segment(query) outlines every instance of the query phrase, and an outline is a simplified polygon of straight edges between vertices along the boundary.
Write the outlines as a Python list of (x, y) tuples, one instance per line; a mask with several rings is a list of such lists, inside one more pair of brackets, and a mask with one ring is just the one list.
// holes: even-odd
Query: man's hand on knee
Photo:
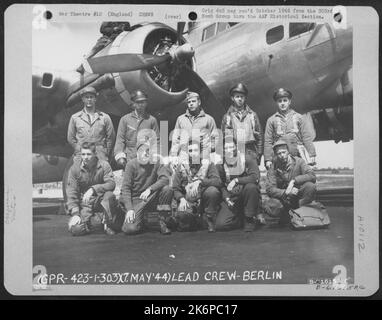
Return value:
[(290, 193), (292, 195), (297, 196), (297, 195), (299, 191), (296, 187), (293, 187)]
[(94, 194), (94, 190), (92, 187), (88, 189), (85, 193), (83, 197), (83, 201), (85, 204), (89, 204), (90, 200), (90, 199), (93, 195)]
[(77, 215), (75, 215), (71, 217), (68, 223), (68, 231), (72, 233), (72, 235), (77, 236), (84, 235), (90, 232), (86, 223), (82, 221), (81, 217)]
[(186, 211), (190, 206), (188, 202), (185, 198), (181, 198), (180, 201), (178, 209), (180, 211)]
[(227, 187), (227, 191), (231, 192), (238, 182), (238, 179), (236, 178), (234, 179), (229, 183)]
[(186, 195), (188, 199), (192, 198), (196, 198), (198, 195), (199, 190), (199, 186), (201, 182), (201, 180), (198, 180), (191, 182), (187, 184), (185, 188), (186, 192)]
[(287, 189), (286, 189), (285, 193), (288, 197), (292, 192), (292, 188), (293, 190), (295, 181), (293, 180), (291, 180), (288, 185)]
[(140, 195), (140, 199), (146, 201), (150, 195), (151, 194), (151, 190), (152, 189), (148, 188)]
[(127, 211), (127, 212), (125, 216), (125, 223), (133, 223), (135, 219), (135, 217), (136, 215), (134, 210), (131, 210)]

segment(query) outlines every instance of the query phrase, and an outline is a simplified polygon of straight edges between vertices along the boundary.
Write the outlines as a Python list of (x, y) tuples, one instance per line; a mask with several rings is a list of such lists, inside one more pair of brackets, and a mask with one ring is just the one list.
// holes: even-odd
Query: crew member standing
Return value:
[(263, 155), (263, 134), (261, 125), (257, 113), (250, 108), (246, 103), (248, 94), (248, 90), (244, 84), (239, 83), (230, 89), (230, 95), (232, 102), (232, 104), (223, 118), (221, 127), (224, 136), (234, 136), (236, 141), (245, 141), (245, 146), (246, 154), (251, 155), (256, 162), (260, 164), (262, 153)]
[[(121, 169), (125, 168), (127, 162), (137, 157), (136, 156), (137, 145), (148, 141), (151, 146), (154, 146), (156, 141), (156, 147), (159, 148), (159, 140), (160, 138), (157, 120), (146, 111), (148, 104), (147, 102), (148, 98), (147, 94), (142, 90), (134, 90), (131, 95), (132, 104), (134, 111), (122, 117), (119, 123), (116, 140), (114, 151), (114, 156), (117, 163)], [(159, 153), (159, 150), (154, 151), (152, 150), (153, 153)]]
[[(306, 121), (303, 119), (302, 115), (291, 109), (292, 95), (291, 91), (281, 88), (275, 91), (273, 98), (278, 107), (278, 111), (267, 120), (265, 131), (265, 140), (264, 157), (265, 165), (268, 170), (271, 167), (273, 154), (272, 147), (279, 139), (283, 139), (288, 145), (290, 154), (293, 156), (298, 156), (307, 159), (307, 163), (312, 165), (315, 164), (316, 151), (313, 143), (314, 137), (314, 133), (309, 128)], [(307, 158), (305, 150), (306, 150), (309, 156)]]
[(97, 91), (92, 87), (86, 87), (81, 92), (81, 96), (84, 106), (82, 110), (72, 115), (68, 127), (67, 140), (74, 150), (74, 161), (80, 161), (80, 147), (83, 142), (95, 143), (96, 147), (96, 154), (99, 159), (108, 161), (110, 153), (111, 153), (115, 137), (115, 131), (111, 119), (109, 115), (96, 109)]
[[(178, 155), (182, 160), (187, 161), (187, 149), (189, 140), (200, 140), (201, 148), (203, 151), (202, 157), (205, 159), (209, 159), (211, 153), (217, 144), (218, 134), (216, 124), (214, 118), (204, 112), (199, 94), (194, 92), (188, 92), (187, 97), (187, 108), (186, 112), (178, 117), (174, 129), (170, 154), (172, 160), (177, 159)], [(180, 150), (183, 146), (186, 150)]]

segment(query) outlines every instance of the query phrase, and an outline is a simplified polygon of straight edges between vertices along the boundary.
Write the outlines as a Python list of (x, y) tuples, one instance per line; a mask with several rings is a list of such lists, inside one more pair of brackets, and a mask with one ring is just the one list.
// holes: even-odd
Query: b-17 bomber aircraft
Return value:
[(248, 104), (256, 109), (264, 128), (267, 118), (277, 110), (272, 97), (275, 88), (286, 87), (293, 92), (293, 108), (304, 115), (315, 132), (316, 140), (350, 141), (353, 137), (352, 27), (348, 25), (347, 29), (336, 29), (330, 24), (305, 23), (282, 23), (262, 24), (258, 23), (192, 22), (187, 24), (178, 22), (177, 30), (162, 23), (142, 23), (122, 32), (108, 45), (84, 61), (81, 71), (72, 70), (59, 72), (34, 66), (33, 71), (33, 183), (61, 181), (73, 151), (66, 140), (68, 123), (71, 115), (83, 108), (79, 93), (85, 86), (92, 86), (98, 90), (97, 108), (109, 114), (116, 129), (120, 118), (131, 110), (130, 93), (137, 88), (142, 89), (148, 93), (148, 111), (160, 121), (167, 120), (169, 133), (173, 129), (176, 119), (186, 108), (185, 100), (187, 89), (200, 93), (204, 110), (214, 117), (218, 127), (230, 103), (229, 88), (239, 82), (245, 83), (249, 90)]
[[(78, 61), (71, 70), (59, 72), (35, 66), (33, 76), (33, 183), (62, 181), (68, 169), (73, 151), (67, 140), (69, 118), (84, 107), (79, 94), (85, 86), (92, 86), (98, 91), (97, 108), (110, 115), (116, 131), (121, 117), (131, 111), (130, 93), (137, 89), (143, 89), (148, 95), (148, 112), (164, 123), (160, 127), (161, 135), (170, 136), (178, 116), (186, 111), (186, 92), (190, 90), (200, 93), (203, 109), (214, 118), (218, 127), (231, 102), (228, 89), (240, 82), (245, 84), (249, 91), (247, 102), (257, 113), (264, 129), (267, 119), (278, 110), (272, 95), (280, 87), (289, 89), (293, 94), (292, 107), (305, 117), (315, 135), (315, 141), (329, 140), (346, 142), (353, 139), (353, 93), (352, 70), (353, 33), (351, 24), (345, 29), (336, 29), (328, 23), (249, 23), (203, 22), (179, 23), (173, 27), (158, 22), (137, 24), (119, 33), (108, 45)], [(332, 175), (328, 173), (318, 183), (317, 199), (326, 205), (331, 221), (330, 228), (300, 232), (284, 231), (271, 220), (251, 234), (236, 230), (211, 234), (204, 230), (192, 232), (175, 232), (169, 238), (150, 231), (127, 238), (122, 232), (106, 239), (105, 234), (92, 234), (87, 237), (70, 237), (67, 231), (67, 216), (57, 214), (49, 207), (35, 208), (33, 216), (33, 265), (44, 265), (53, 274), (103, 273), (114, 272), (175, 274), (198, 273), (202, 284), (250, 284), (258, 283), (307, 284), (310, 278), (333, 279), (333, 267), (344, 266), (348, 277), (354, 277), (354, 264), (353, 187), (341, 191), (332, 187), (345, 185), (342, 181), (353, 183), (353, 175)], [(282, 280), (247, 281), (243, 278), (219, 280), (202, 279), (203, 275), (231, 270), (242, 276), (249, 270), (268, 270), (282, 273)], [(324, 196), (319, 194), (321, 186), (329, 187)], [(345, 194), (351, 200), (347, 204), (340, 196)], [(190, 292), (182, 286), (182, 295)], [(148, 214), (148, 220), (156, 222), (152, 216)], [(116, 168), (113, 158), (110, 165)], [(219, 289), (222, 295), (227, 291)]]

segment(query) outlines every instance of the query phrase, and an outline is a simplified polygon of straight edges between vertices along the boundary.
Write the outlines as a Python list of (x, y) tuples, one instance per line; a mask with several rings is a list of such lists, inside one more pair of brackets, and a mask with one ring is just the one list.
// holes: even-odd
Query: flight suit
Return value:
[[(200, 164), (190, 165), (186, 163), (181, 164), (176, 170), (173, 179), (174, 198), (179, 203), (180, 199), (184, 197), (191, 206), (185, 211), (181, 211), (178, 209), (176, 213), (176, 219), (179, 231), (192, 231), (197, 229), (202, 225), (202, 221), (200, 219), (203, 214), (207, 217), (217, 216), (221, 199), (221, 194), (220, 190), (222, 183), (215, 165), (207, 160), (202, 160)], [(188, 185), (197, 180), (201, 180), (198, 193), (196, 197), (189, 196)]]
[[(264, 141), (262, 129), (258, 115), (247, 104), (243, 111), (239, 112), (234, 106), (230, 106), (227, 112), (224, 116), (222, 120), (221, 128), (225, 136), (233, 134), (237, 141), (245, 141), (246, 145), (246, 153), (250, 155), (260, 164), (261, 157), (263, 153), (263, 147)], [(243, 130), (244, 136), (238, 136), (238, 130)]]
[(316, 155), (315, 148), (313, 143), (314, 135), (309, 129), (301, 114), (291, 109), (284, 115), (278, 112), (277, 112), (267, 120), (265, 131), (264, 146), (264, 161), (272, 161), (273, 155), (273, 148), (274, 143), (281, 139), (285, 140), (288, 145), (290, 154), (294, 156), (299, 156), (299, 147), (304, 145), (310, 157), (315, 157)]
[[(139, 164), (138, 159), (135, 158), (128, 162), (125, 168), (121, 190), (121, 196), (119, 200), (123, 207), (125, 212), (131, 210), (135, 210), (135, 220), (131, 223), (124, 223), (122, 230), (125, 234), (135, 234), (141, 232), (144, 227), (144, 213), (151, 209), (158, 211), (159, 216), (165, 219), (171, 219), (171, 202), (173, 198), (173, 190), (168, 186), (170, 173), (167, 166), (161, 165), (159, 161), (154, 164), (143, 165)], [(146, 201), (140, 199), (140, 195), (150, 187), (151, 193)]]
[[(316, 177), (312, 168), (306, 164), (304, 160), (298, 157), (289, 156), (288, 164), (284, 166), (276, 159), (267, 173), (266, 182), (266, 191), (270, 199), (266, 202), (264, 204), (265, 211), (272, 216), (279, 216), (283, 217), (287, 216), (289, 209), (294, 209), (309, 203), (315, 199), (316, 191)], [(289, 195), (288, 197), (285, 193), (286, 188), (291, 180), (295, 180), (295, 187), (299, 189), (297, 196)]]
[[(157, 144), (157, 153), (160, 152), (159, 148), (160, 134), (157, 120), (153, 116), (146, 114), (143, 118), (139, 118), (136, 112), (134, 111), (128, 114), (127, 114), (121, 118), (119, 123), (114, 151), (114, 156), (117, 162), (121, 158), (126, 158), (127, 162), (132, 159), (136, 158), (136, 151), (138, 143), (147, 141)], [(138, 141), (138, 137), (142, 141)]]
[[(82, 163), (74, 163), (69, 171), (67, 189), (66, 187), (67, 199), (67, 206), (70, 213), (80, 215), (82, 223), (85, 223), (90, 231), (94, 228), (100, 226), (103, 222), (113, 229), (116, 221), (118, 213), (117, 209), (118, 205), (113, 191), (115, 188), (115, 183), (112, 170), (107, 161), (98, 160), (93, 170), (84, 167)], [(84, 193), (90, 188), (94, 189), (94, 194), (90, 199), (89, 203), (84, 203), (83, 198)]]
[[(198, 139), (199, 137), (192, 137), (193, 129), (195, 135), (199, 129), (200, 139), (201, 151), (204, 157), (204, 158), (208, 158), (212, 147), (217, 146), (217, 129), (216, 124), (214, 118), (207, 114), (202, 110), (200, 112), (195, 118), (190, 113), (188, 109), (184, 114), (178, 117), (174, 128), (172, 141), (172, 145), (170, 153), (171, 156), (178, 156), (181, 146), (188, 146), (189, 140), (193, 138)], [(212, 136), (215, 138), (214, 146), (211, 145), (211, 140)], [(184, 160), (188, 160), (182, 158)]]
[(67, 136), (67, 140), (74, 150), (74, 161), (80, 161), (81, 144), (84, 142), (95, 143), (96, 147), (96, 154), (99, 159), (107, 161), (113, 146), (115, 135), (113, 124), (109, 115), (100, 111), (96, 111), (94, 120), (92, 121), (84, 109), (71, 116), (69, 123)]
[[(226, 163), (217, 165), (218, 171), (223, 184), (222, 190), (223, 200), (229, 198), (235, 205), (231, 208), (227, 208), (225, 201), (216, 218), (216, 230), (229, 230), (239, 226), (244, 217), (256, 217), (259, 211), (260, 200), (261, 198), (259, 183), (260, 179), (260, 172), (256, 161), (249, 155), (239, 154), (237, 165), (232, 167), (228, 166)], [(226, 190), (228, 185), (234, 178), (238, 178), (238, 182), (234, 188), (230, 191)]]

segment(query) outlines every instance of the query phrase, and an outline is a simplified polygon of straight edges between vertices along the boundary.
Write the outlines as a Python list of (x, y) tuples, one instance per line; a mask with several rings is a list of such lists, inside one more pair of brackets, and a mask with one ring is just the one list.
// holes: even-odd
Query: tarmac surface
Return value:
[[(68, 280), (73, 274), (86, 273), (92, 275), (104, 273), (124, 273), (129, 284), (183, 284), (187, 283), (198, 284), (263, 284), (267, 283), (288, 284), (307, 284), (310, 279), (332, 279), (336, 275), (332, 273), (334, 265), (344, 265), (351, 284), (354, 276), (353, 213), (353, 204), (349, 201), (338, 203), (330, 199), (323, 199), (331, 220), (331, 225), (328, 229), (296, 231), (269, 221), (269, 225), (262, 227), (251, 233), (246, 233), (240, 230), (213, 233), (209, 233), (205, 230), (193, 232), (174, 232), (168, 236), (164, 236), (154, 229), (135, 236), (126, 236), (121, 233), (109, 237), (101, 232), (80, 237), (74, 237), (69, 234), (67, 228), (68, 216), (56, 214), (58, 201), (53, 199), (41, 199), (39, 205), (34, 205), (33, 214), (33, 265), (45, 265), (49, 274), (64, 274)], [(94, 277), (86, 283), (102, 283), (99, 276), (97, 282)], [(351, 192), (345, 198), (353, 197)], [(339, 199), (338, 193), (334, 198)]]

